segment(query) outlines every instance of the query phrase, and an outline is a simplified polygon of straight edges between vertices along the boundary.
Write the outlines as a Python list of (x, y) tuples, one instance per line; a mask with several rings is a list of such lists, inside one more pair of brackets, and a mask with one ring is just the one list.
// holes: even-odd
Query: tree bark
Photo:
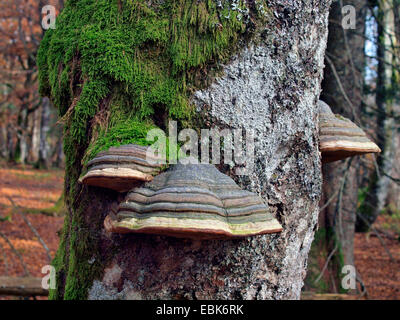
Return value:
[[(267, 2), (271, 20), (258, 27), (260, 36), (231, 56), (218, 77), (209, 85), (192, 92), (191, 101), (196, 107), (196, 116), (212, 126), (223, 128), (241, 128), (255, 131), (255, 164), (247, 177), (233, 176), (241, 187), (260, 194), (273, 210), (285, 230), (281, 233), (227, 241), (196, 241), (153, 235), (111, 235), (104, 230), (103, 221), (111, 207), (123, 200), (124, 196), (108, 190), (80, 185), (76, 182), (82, 170), (82, 159), (93, 133), (89, 128), (82, 144), (74, 145), (74, 153), (70, 151), (71, 121), (66, 125), (66, 200), (68, 211), (60, 246), (55, 262), (57, 273), (57, 288), (51, 291), (50, 297), (58, 299), (257, 299), (299, 299), (306, 271), (308, 254), (316, 227), (321, 186), (321, 172), (318, 148), (318, 116), (317, 103), (319, 96), (327, 34), (327, 18), (330, 1), (294, 1), (272, 0)], [(101, 100), (96, 116), (87, 119), (89, 125), (106, 113), (110, 96)], [(77, 89), (73, 94), (78, 100), (84, 93)], [(66, 2), (65, 15), (75, 5)]]
[(41, 124), (40, 131), (39, 157), (38, 162), (38, 166), (42, 168), (49, 168), (49, 150), (48, 137), (48, 133), (50, 129), (49, 125), (50, 121), (50, 103), (49, 99), (45, 97), (42, 102)]
[(42, 108), (39, 107), (39, 108), (34, 111), (31, 115), (32, 119), (32, 136), (30, 149), (30, 153), (29, 160), (32, 164), (37, 162), (39, 158), (39, 154), (41, 127), (41, 122)]
[(17, 130), (16, 131), (12, 124), (8, 123), (10, 124), (7, 124), (7, 141), (8, 159), (6, 159), (10, 162), (15, 161), (15, 154), (16, 148), (15, 141), (14, 141), (16, 136)]
[[(394, 160), (394, 164), (392, 172), (392, 177), (397, 180), (391, 181), (388, 194), (386, 201), (386, 206), (388, 214), (398, 214), (400, 211), (400, 196), (399, 198), (400, 192), (400, 134), (397, 134), (397, 139), (395, 148), (396, 152)], [(400, 128), (397, 129), (400, 130)]]
[(28, 117), (28, 106), (25, 104), (22, 105), (18, 120), (18, 126), (19, 128), (17, 133), (18, 143), (17, 142), (18, 148), (18, 159), (20, 163), (25, 164), (27, 159), (28, 153), (28, 135), (27, 131)]
[[(395, 125), (394, 132), (394, 139), (395, 139), (393, 147), (394, 152), (393, 163), (393, 167), (390, 175), (393, 179), (390, 181), (388, 194), (386, 200), (385, 206), (390, 214), (392, 214), (400, 212), (400, 149), (400, 122), (395, 120), (394, 125)], [(395, 29), (397, 43), (400, 38), (400, 1), (394, 1), (394, 9)], [(400, 104), (397, 97), (393, 106), (393, 115), (400, 115)], [(396, 58), (396, 66), (398, 69), (398, 58)], [(398, 88), (398, 83), (396, 83), (396, 87)]]
[(7, 159), (8, 151), (7, 146), (8, 148), (7, 141), (7, 127), (5, 123), (0, 126), (0, 157), (4, 158), (2, 159)]
[(54, 166), (57, 168), (63, 168), (65, 165), (65, 156), (63, 150), (63, 146), (62, 137), (60, 137), (57, 142), (56, 147), (55, 154), (56, 152)]
[(397, 136), (397, 129), (395, 121), (393, 117), (393, 111), (398, 99), (395, 95), (398, 87), (397, 81), (398, 77), (398, 72), (396, 68), (398, 65), (398, 59), (395, 53), (398, 51), (395, 29), (395, 18), (393, 2), (390, 0), (378, 1), (377, 25), (378, 23), (378, 37), (377, 56), (378, 64), (376, 98), (377, 112), (376, 121), (377, 143), (382, 151), (377, 157), (376, 166), (376, 171), (372, 174), (365, 199), (360, 208), (360, 216), (357, 220), (356, 227), (357, 231), (362, 232), (367, 232), (378, 216), (384, 208), (389, 190), (390, 180), (387, 176), (392, 174), (395, 159)]

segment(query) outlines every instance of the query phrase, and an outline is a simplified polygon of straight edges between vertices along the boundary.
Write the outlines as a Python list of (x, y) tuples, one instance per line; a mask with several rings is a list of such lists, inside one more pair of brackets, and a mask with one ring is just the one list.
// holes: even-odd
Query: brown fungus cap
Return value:
[(268, 207), (257, 194), (242, 189), (229, 177), (218, 171), (213, 165), (203, 164), (177, 164), (165, 172), (155, 177), (153, 181), (145, 184), (143, 188), (136, 188), (129, 192), (124, 202), (120, 204), (117, 214), (109, 214), (104, 223), (106, 230), (117, 233), (145, 233), (195, 239), (217, 239), (245, 237), (254, 235), (281, 232), (282, 228), (278, 221), (273, 217)]
[(100, 153), (87, 164), (88, 172), (79, 180), (86, 185), (101, 187), (115, 190), (119, 192), (126, 192), (144, 182), (152, 181), (154, 175), (158, 174), (162, 168), (162, 164), (155, 164), (161, 159), (153, 157), (149, 157), (146, 153), (149, 147), (145, 147), (136, 145), (125, 145), (117, 147), (112, 147), (106, 151)]
[(319, 103), (319, 119), (320, 141), (319, 147), (322, 155), (322, 163), (327, 163), (337, 161), (349, 157), (371, 153), (377, 153), (381, 152), (380, 148), (366, 136), (365, 132), (351, 121), (339, 115), (335, 115), (327, 104), (320, 100)]

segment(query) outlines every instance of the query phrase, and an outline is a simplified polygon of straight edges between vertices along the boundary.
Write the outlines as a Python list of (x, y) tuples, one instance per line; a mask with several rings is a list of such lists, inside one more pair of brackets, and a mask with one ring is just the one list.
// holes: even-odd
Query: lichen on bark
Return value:
[[(149, 1), (139, 0), (69, 0), (58, 19), (56, 29), (47, 31), (39, 51), (38, 61), (41, 93), (51, 97), (65, 123), (64, 149), (66, 154), (65, 198), (68, 210), (59, 250), (54, 262), (57, 270), (57, 288), (50, 292), (53, 299), (142, 298), (228, 298), (265, 299), (298, 298), (316, 221), (320, 188), (320, 173), (316, 124), (318, 100), (326, 36), (329, 1), (296, 1), (186, 0)], [(272, 207), (285, 230), (281, 235), (269, 235), (231, 241), (195, 241), (144, 235), (112, 235), (105, 232), (102, 223), (111, 206), (121, 202), (124, 196), (104, 189), (83, 186), (77, 183), (84, 163), (103, 148), (128, 142), (144, 144), (143, 129), (155, 126), (165, 128), (168, 119), (178, 120), (180, 128), (201, 122), (206, 118), (221, 126), (253, 129), (257, 132), (255, 168), (248, 177), (236, 178), (243, 188), (258, 192)]]

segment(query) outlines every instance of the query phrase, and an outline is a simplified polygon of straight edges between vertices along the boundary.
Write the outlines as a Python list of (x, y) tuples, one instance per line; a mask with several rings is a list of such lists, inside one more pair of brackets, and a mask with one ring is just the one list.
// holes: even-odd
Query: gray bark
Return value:
[(42, 108), (38, 108), (31, 114), (32, 120), (32, 136), (30, 150), (30, 154), (29, 158), (30, 162), (35, 163), (38, 161), (39, 155), (40, 138), (41, 130), (40, 131), (41, 125), (41, 118)]
[[(99, 235), (103, 252), (113, 252), (112, 262), (105, 267), (103, 278), (94, 281), (89, 292), (89, 299), (174, 299), (178, 298), (203, 299), (299, 299), (307, 264), (307, 258), (318, 219), (318, 205), (321, 187), (321, 173), (318, 149), (318, 117), (317, 102), (319, 97), (327, 35), (327, 19), (330, 1), (296, 1), (272, 0), (267, 3), (275, 18), (266, 28), (262, 39), (256, 44), (244, 49), (225, 66), (223, 76), (215, 81), (209, 88), (195, 93), (193, 97), (198, 112), (220, 127), (252, 129), (255, 133), (255, 165), (247, 177), (234, 177), (241, 187), (259, 193), (274, 210), (284, 229), (282, 233), (231, 241), (195, 241), (156, 236), (133, 235), (111, 236), (102, 231)], [(105, 205), (108, 196), (97, 190), (91, 193), (93, 201), (102, 199), (84, 214), (88, 222), (95, 211), (103, 210), (105, 215), (110, 203)]]
[(42, 167), (47, 168), (49, 165), (49, 145), (47, 140), (48, 138), (48, 133), (50, 129), (50, 102), (49, 100), (46, 96), (42, 101), (41, 125), (40, 136), (39, 159), (39, 166)]
[(5, 125), (1, 125), (0, 128), (0, 157), (6, 159), (8, 154), (7, 145), (7, 126)]
[(23, 106), (21, 112), (20, 110), (20, 114), (18, 124), (19, 125), (18, 136), (19, 142), (18, 140), (19, 150), (19, 161), (23, 164), (25, 164), (27, 159), (28, 153), (28, 138), (27, 131), (28, 115), (28, 111), (27, 106)]
[(397, 181), (391, 181), (388, 194), (386, 201), (386, 207), (388, 208), (388, 212), (391, 214), (400, 212), (400, 156), (400, 134), (397, 134), (397, 139), (395, 148), (396, 152), (394, 159), (395, 163), (392, 172), (392, 177)]
[[(395, 18), (393, 9), (393, 1), (388, 1), (382, 1), (382, 6), (380, 9), (382, 12), (382, 18), (379, 22), (381, 26), (379, 35), (382, 39), (380, 46), (383, 52), (379, 54), (381, 59), (379, 69), (380, 73), (378, 83), (377, 104), (381, 112), (378, 118), (378, 137), (382, 151), (378, 164), (381, 174), (384, 173), (391, 175), (394, 163), (395, 151), (397, 139), (396, 131), (397, 127), (394, 118), (389, 116), (394, 109), (394, 103), (392, 94), (390, 91), (394, 89), (394, 83), (393, 74), (397, 72), (394, 69), (397, 65), (397, 57), (392, 53), (397, 43), (395, 33)], [(380, 213), (384, 206), (389, 189), (390, 182), (389, 178), (384, 175), (378, 179), (376, 191), (377, 202), (372, 215), (376, 216)]]
[(60, 168), (64, 166), (65, 164), (65, 156), (63, 150), (63, 144), (62, 137), (59, 137), (57, 143), (55, 153), (56, 151), (55, 159), (56, 157), (55, 161), (54, 166), (58, 168)]
[(8, 157), (8, 161), (14, 161), (15, 159), (15, 145), (14, 138), (16, 135), (16, 131), (12, 124), (9, 123), (7, 126), (7, 143)]

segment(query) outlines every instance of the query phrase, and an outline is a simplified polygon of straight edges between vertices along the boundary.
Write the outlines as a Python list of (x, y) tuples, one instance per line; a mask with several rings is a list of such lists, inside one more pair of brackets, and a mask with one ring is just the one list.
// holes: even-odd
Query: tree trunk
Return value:
[(25, 164), (27, 159), (28, 153), (28, 135), (27, 131), (28, 119), (28, 106), (25, 104), (22, 105), (18, 120), (18, 144), (17, 142), (18, 148), (18, 160), (19, 160), (21, 164)]
[(371, 178), (366, 197), (360, 208), (360, 216), (357, 220), (356, 229), (361, 232), (365, 232), (369, 230), (371, 225), (376, 219), (384, 207), (389, 190), (390, 180), (387, 176), (392, 174), (396, 150), (397, 130), (395, 121), (393, 117), (393, 109), (397, 99), (395, 95), (398, 87), (397, 81), (398, 77), (398, 72), (395, 67), (398, 66), (397, 58), (394, 52), (397, 52), (397, 42), (395, 30), (395, 18), (393, 7), (393, 1), (389, 0), (378, 1), (378, 12), (377, 16), (378, 32), (378, 45), (377, 49), (378, 69), (376, 95), (377, 115), (376, 119), (377, 143), (381, 150), (376, 162), (376, 170)]
[(42, 102), (41, 124), (40, 137), (39, 158), (38, 162), (38, 166), (41, 168), (48, 168), (49, 166), (49, 145), (47, 140), (48, 138), (48, 134), (50, 127), (49, 128), (50, 118), (50, 103), (49, 99), (45, 97)]
[(8, 154), (7, 135), (7, 127), (5, 123), (1, 125), (0, 126), (0, 157), (4, 158), (2, 159), (7, 159)]
[[(99, 12), (119, 12), (119, 23), (103, 21), (107, 37), (102, 40), (103, 33), (92, 34), (81, 50), (109, 50), (109, 55), (98, 55), (98, 63), (88, 63), (89, 51), (76, 54), (71, 65), (73, 97), (51, 97), (66, 119), (65, 135), (66, 169), (66, 202), (68, 211), (59, 250), (54, 262), (57, 272), (57, 287), (50, 292), (50, 298), (61, 299), (275, 299), (299, 299), (307, 264), (307, 259), (317, 222), (321, 183), (321, 173), (318, 149), (318, 117), (317, 102), (319, 97), (327, 33), (327, 18), (330, 1), (275, 1), (248, 3), (250, 14), (247, 19), (242, 5), (243, 21), (229, 8), (213, 24), (200, 20), (218, 7), (212, 2), (181, 0), (167, 8), (136, 1), (147, 8), (132, 22), (129, 17), (138, 11), (124, 14), (131, 2), (98, 1), (84, 12), (77, 2), (67, 2), (55, 30), (46, 35), (38, 55), (42, 93), (58, 92), (69, 95), (70, 81), (62, 88), (59, 81), (49, 82), (48, 73), (63, 74), (55, 56), (45, 60), (47, 50), (53, 45), (52, 36), (57, 40), (57, 33), (77, 29), (74, 25), (63, 26), (64, 21), (76, 21), (84, 38), (97, 22), (89, 20)], [(181, 114), (169, 104), (170, 98), (161, 91), (150, 99), (151, 91), (159, 87), (151, 87), (136, 94), (137, 87), (148, 82), (149, 67), (156, 65), (160, 87), (164, 88), (163, 76), (178, 82), (187, 78), (192, 89), (188, 101), (196, 107), (194, 118), (204, 125), (251, 130), (255, 133), (255, 161), (247, 176), (233, 176), (240, 186), (260, 194), (274, 211), (283, 228), (283, 233), (233, 240), (195, 241), (152, 235), (111, 235), (104, 230), (103, 221), (112, 206), (123, 200), (123, 195), (104, 189), (79, 185), (78, 181), (87, 152), (98, 140), (99, 128), (111, 126), (110, 121), (125, 121), (123, 116), (113, 113), (116, 108), (124, 108), (123, 100), (127, 99), (136, 106), (126, 115), (132, 117), (132, 110), (147, 111), (146, 106), (180, 121)], [(152, 40), (135, 48), (135, 55), (131, 55), (131, 44), (119, 43), (118, 48), (125, 48), (120, 64), (132, 58), (133, 63), (149, 57), (145, 65), (132, 71), (143, 76), (134, 83), (123, 72), (116, 76), (117, 69), (106, 69), (119, 55), (111, 50), (115, 39), (110, 38), (123, 24), (118, 42), (126, 32), (131, 42), (140, 29), (133, 24), (140, 20), (145, 29), (148, 10), (159, 16), (150, 23), (168, 21), (167, 33), (154, 33), (154, 28), (144, 35)], [(230, 41), (212, 40), (213, 51), (207, 51), (210, 45), (202, 34), (211, 25), (218, 28), (216, 34), (226, 35)], [(163, 115), (149, 112), (145, 117), (163, 126)], [(233, 30), (237, 20), (254, 36), (247, 38), (239, 29)], [(196, 49), (199, 42), (203, 56), (191, 61), (190, 51)], [(255, 11), (267, 15), (268, 20), (261, 23)], [(224, 61), (221, 72), (214, 73), (218, 60)], [(102, 58), (110, 56), (114, 59), (102, 65)], [(220, 6), (233, 7), (233, 3), (222, 2)], [(89, 19), (86, 26), (79, 24), (83, 19)], [(190, 47), (184, 46), (189, 33)], [(96, 72), (88, 72), (88, 68), (98, 68)], [(118, 82), (123, 82), (122, 90), (118, 90)], [(65, 48), (51, 52), (68, 52)], [(71, 37), (81, 36), (75, 30)], [(178, 10), (169, 15), (165, 10)], [(187, 12), (191, 19), (184, 20)], [(107, 40), (107, 48), (101, 44)]]
[(17, 131), (11, 123), (7, 124), (7, 141), (8, 159), (6, 159), (10, 162), (15, 161), (16, 146), (14, 141), (17, 133)]
[[(386, 204), (385, 206), (390, 214), (400, 213), (400, 147), (400, 121), (395, 121), (395, 125), (396, 127), (394, 131), (395, 139), (394, 150), (393, 165), (391, 177), (395, 179), (390, 182), (388, 195), (386, 200)], [(397, 43), (400, 38), (400, 1), (394, 1), (394, 6), (395, 24), (396, 30), (395, 28)], [(396, 95), (396, 102), (393, 106), (393, 115), (400, 115), (400, 104)], [(398, 58), (396, 58), (396, 69), (399, 65)], [(396, 83), (396, 84), (398, 88), (398, 83)]]
[[(396, 214), (400, 213), (400, 156), (400, 134), (397, 134), (397, 139), (395, 148), (396, 152), (394, 160), (395, 161), (392, 172), (392, 175), (395, 180), (391, 181), (388, 194), (386, 201), (386, 206), (388, 214)], [(400, 130), (400, 128), (397, 129)]]
[[(324, 207), (320, 214), (318, 243), (312, 244), (320, 250), (312, 250), (313, 254), (310, 258), (318, 267), (309, 269), (307, 284), (313, 287), (323, 288), (329, 292), (340, 292), (341, 269), (343, 264), (354, 265), (354, 241), (356, 214), (358, 202), (359, 172), (360, 162), (358, 156), (352, 159), (323, 165), (323, 194), (320, 207)], [(360, 122), (363, 99), (364, 47), (365, 40), (363, 36), (365, 27), (366, 5), (366, 0), (352, 0), (345, 3), (354, 7), (356, 15), (356, 29), (343, 29), (342, 24), (342, 1), (333, 1), (329, 16), (329, 33), (326, 53), (327, 59), (322, 86), (321, 99), (329, 104), (333, 112), (350, 119), (362, 127)], [(325, 276), (321, 278), (320, 283), (314, 283), (328, 257), (336, 247), (336, 252), (331, 259), (325, 272)]]
[(35, 163), (38, 161), (39, 157), (39, 153), (41, 128), (41, 122), (42, 108), (38, 107), (32, 114), (32, 123), (33, 121), (32, 128), (32, 136), (31, 143), (29, 160), (31, 163)]
[(56, 151), (54, 166), (57, 168), (63, 168), (65, 165), (65, 156), (63, 150), (63, 144), (62, 137), (59, 137), (56, 146), (56, 148), (55, 153)]

